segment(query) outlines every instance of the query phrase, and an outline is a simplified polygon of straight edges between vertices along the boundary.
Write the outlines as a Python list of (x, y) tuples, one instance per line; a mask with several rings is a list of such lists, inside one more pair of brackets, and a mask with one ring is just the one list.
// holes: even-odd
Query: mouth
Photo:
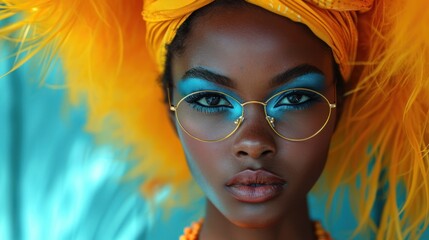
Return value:
[(280, 177), (274, 174), (264, 170), (244, 170), (231, 178), (225, 185), (227, 190), (231, 193), (233, 197), (239, 201), (243, 202), (252, 203), (260, 203), (265, 202), (272, 199), (281, 194), (286, 184), (286, 181)]

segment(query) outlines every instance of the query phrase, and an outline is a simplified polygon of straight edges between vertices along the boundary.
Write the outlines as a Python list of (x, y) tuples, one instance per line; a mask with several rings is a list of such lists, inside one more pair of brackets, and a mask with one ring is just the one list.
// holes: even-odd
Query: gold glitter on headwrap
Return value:
[(345, 0), (347, 1), (339, 0), (305, 0), (306, 2), (310, 2), (316, 5), (321, 8), (332, 10), (343, 11), (366, 11), (370, 9), (371, 9), (374, 0)]

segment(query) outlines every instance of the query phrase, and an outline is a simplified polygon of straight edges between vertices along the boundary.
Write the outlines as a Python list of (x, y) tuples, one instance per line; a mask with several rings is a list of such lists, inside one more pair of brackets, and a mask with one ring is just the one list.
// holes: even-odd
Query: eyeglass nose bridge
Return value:
[(243, 110), (242, 109), (242, 114), (239, 118), (234, 121), (234, 124), (237, 124), (237, 130), (245, 119), (244, 116), (244, 106), (251, 104), (258, 104), (263, 105), (265, 118), (271, 127), (274, 128), (274, 118), (268, 115), (266, 109), (267, 104), (268, 103), (255, 100), (251, 100), (240, 104)]

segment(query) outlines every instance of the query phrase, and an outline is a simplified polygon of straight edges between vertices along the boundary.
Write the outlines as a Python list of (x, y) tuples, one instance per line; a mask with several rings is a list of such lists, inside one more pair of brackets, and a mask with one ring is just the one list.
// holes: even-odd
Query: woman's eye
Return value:
[(197, 103), (203, 106), (212, 107), (217, 107), (221, 106), (228, 107), (232, 106), (231, 103), (222, 96), (216, 95), (212, 95), (210, 96), (205, 96), (196, 101)]
[(230, 101), (229, 101), (225, 95), (219, 93), (215, 93), (199, 92), (188, 96), (185, 100), (186, 102), (194, 106), (206, 107), (207, 108), (216, 108), (225, 107), (232, 108), (233, 106)]
[(296, 105), (304, 103), (310, 100), (311, 98), (307, 95), (300, 93), (291, 93), (286, 95), (276, 104), (279, 105)]

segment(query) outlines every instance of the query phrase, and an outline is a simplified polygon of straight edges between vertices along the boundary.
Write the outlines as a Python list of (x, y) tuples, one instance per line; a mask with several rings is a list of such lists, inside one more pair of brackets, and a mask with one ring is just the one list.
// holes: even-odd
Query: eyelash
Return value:
[(224, 111), (231, 108), (227, 106), (223, 105), (217, 106), (205, 106), (197, 102), (205, 98), (214, 97), (218, 97), (222, 100), (227, 102), (231, 104), (225, 97), (220, 94), (212, 93), (206, 93), (200, 92), (202, 93), (198, 93), (188, 96), (185, 100), (191, 107), (197, 111), (205, 113), (215, 113)]
[[(286, 110), (303, 110), (309, 107), (315, 103), (316, 102), (320, 102), (321, 100), (319, 95), (306, 91), (294, 91), (283, 94), (280, 95), (279, 98), (274, 106), (276, 108), (283, 108)], [(308, 97), (308, 100), (304, 101), (303, 103), (291, 104), (282, 104), (281, 102), (288, 97), (293, 96), (294, 94), (303, 96)]]

